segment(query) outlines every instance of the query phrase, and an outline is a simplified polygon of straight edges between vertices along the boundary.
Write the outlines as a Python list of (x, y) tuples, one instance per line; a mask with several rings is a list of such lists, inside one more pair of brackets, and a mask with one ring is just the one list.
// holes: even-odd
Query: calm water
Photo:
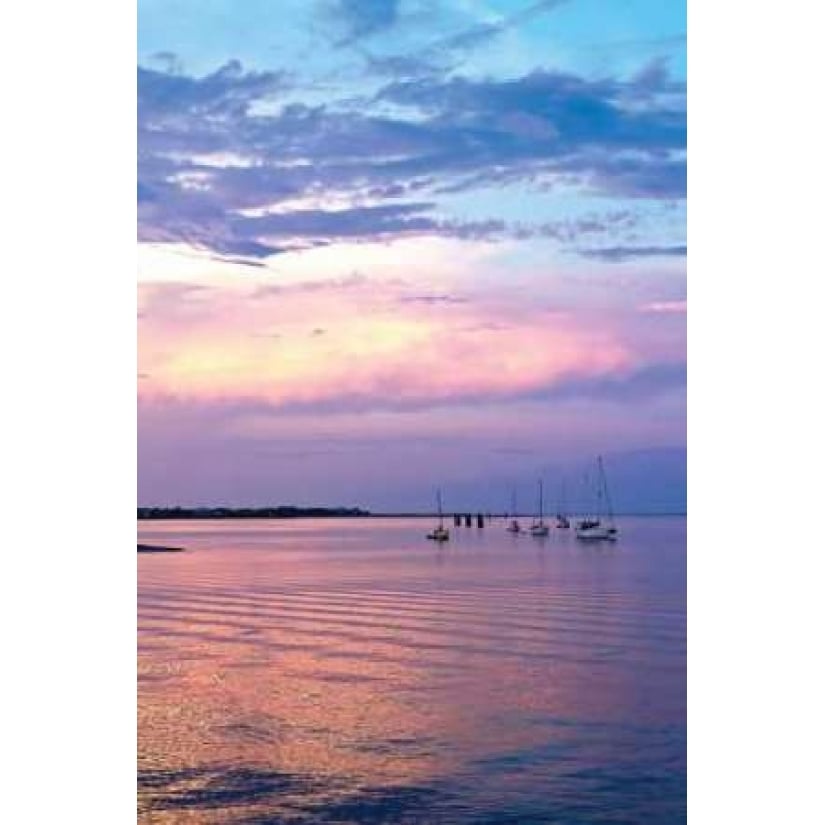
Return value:
[(669, 825), (685, 821), (685, 645), (686, 529), (682, 518), (622, 519), (622, 537), (615, 546), (583, 546), (566, 532), (555, 531), (545, 540), (507, 535), (499, 521), (483, 529), (453, 528), (453, 541), (440, 548), (424, 540), (429, 520), (360, 520), (139, 523), (139, 541), (185, 545), (188, 554), (139, 556), (139, 813), (144, 823), (523, 823)]

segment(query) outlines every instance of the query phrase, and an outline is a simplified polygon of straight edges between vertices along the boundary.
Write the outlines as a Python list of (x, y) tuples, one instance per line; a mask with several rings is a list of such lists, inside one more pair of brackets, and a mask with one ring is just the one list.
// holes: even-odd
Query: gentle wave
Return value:
[(546, 542), (514, 541), (499, 528), (457, 531), (456, 542), (436, 550), (421, 540), (421, 522), (385, 521), (272, 524), (153, 525), (140, 540), (173, 540), (189, 550), (176, 556), (139, 558), (139, 811), (145, 822), (466, 822), (671, 823), (685, 820), (685, 559), (684, 520), (638, 520), (614, 549), (587, 548), (557, 533)]

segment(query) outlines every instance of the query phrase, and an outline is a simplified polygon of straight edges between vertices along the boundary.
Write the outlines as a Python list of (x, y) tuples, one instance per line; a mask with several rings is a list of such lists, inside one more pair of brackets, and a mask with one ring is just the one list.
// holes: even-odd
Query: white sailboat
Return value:
[(511, 503), (511, 518), (505, 529), (511, 533), (517, 534), (521, 532), (521, 527), (517, 517), (516, 492), (515, 487), (512, 492)]
[(531, 526), (530, 531), (531, 535), (538, 537), (548, 536), (549, 531), (548, 526), (544, 523), (543, 516), (543, 484), (542, 480), (539, 480), (538, 485), (538, 516)]
[(597, 458), (598, 474), (596, 488), (597, 501), (595, 517), (584, 519), (577, 524), (576, 535), (578, 539), (589, 541), (615, 541), (618, 536), (618, 530), (614, 522), (612, 506), (601, 456)]
[(449, 530), (444, 526), (441, 493), (439, 488), (436, 495), (438, 510), (439, 522), (438, 526), (427, 535), (427, 539), (439, 542), (449, 541), (450, 535)]

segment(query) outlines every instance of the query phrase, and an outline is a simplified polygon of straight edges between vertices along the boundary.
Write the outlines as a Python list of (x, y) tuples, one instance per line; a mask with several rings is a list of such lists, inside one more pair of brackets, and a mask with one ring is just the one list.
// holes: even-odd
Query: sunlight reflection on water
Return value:
[(506, 534), (501, 523), (453, 530), (453, 540), (441, 548), (423, 540), (429, 522), (413, 520), (337, 520), (138, 523), (140, 541), (186, 546), (186, 554), (139, 556), (139, 813), (142, 822), (445, 822), (676, 823), (685, 819), (685, 520), (681, 518), (625, 519), (616, 546), (582, 546), (566, 531), (555, 531), (544, 541)]

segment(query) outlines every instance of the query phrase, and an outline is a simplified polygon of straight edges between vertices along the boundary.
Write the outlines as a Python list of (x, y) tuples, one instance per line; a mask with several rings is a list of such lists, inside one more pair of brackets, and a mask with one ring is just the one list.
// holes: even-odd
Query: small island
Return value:
[(137, 543), (137, 553), (174, 553), (183, 552), (185, 548), (177, 547), (172, 547), (156, 545), (148, 545)]

